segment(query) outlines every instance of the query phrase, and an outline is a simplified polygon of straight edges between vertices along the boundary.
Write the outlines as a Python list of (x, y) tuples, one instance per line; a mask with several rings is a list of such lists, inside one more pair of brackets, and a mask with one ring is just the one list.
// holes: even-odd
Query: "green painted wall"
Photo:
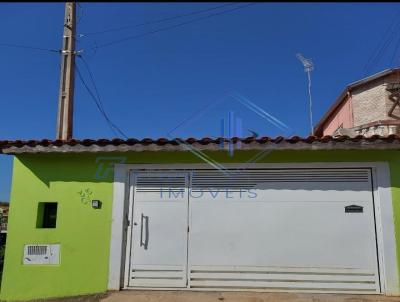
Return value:
[[(24, 300), (49, 297), (59, 297), (103, 292), (107, 290), (108, 274), (108, 262), (111, 225), (112, 193), (112, 177), (111, 173), (105, 180), (100, 180), (95, 177), (98, 166), (96, 159), (103, 156), (126, 156), (126, 163), (198, 163), (203, 162), (189, 152), (142, 152), (143, 153), (107, 154), (21, 155), (14, 158), (14, 162), (8, 236), (0, 298), (7, 300)], [(288, 151), (286, 152), (273, 152), (264, 157), (260, 162), (321, 162), (344, 161), (386, 161), (390, 162), (395, 218), (396, 234), (400, 234), (400, 152), (392, 151)], [(33, 266), (22, 265), (23, 245), (32, 243), (61, 243), (61, 264), (52, 266)], [(57, 228), (53, 229), (36, 229), (38, 202), (54, 201), (58, 202)], [(220, 162), (244, 162), (256, 154), (239, 150), (232, 159), (224, 152), (208, 153), (212, 158)], [(89, 199), (100, 199), (103, 203), (101, 209), (95, 210), (90, 205)], [(397, 248), (400, 252), (400, 238), (397, 239)]]

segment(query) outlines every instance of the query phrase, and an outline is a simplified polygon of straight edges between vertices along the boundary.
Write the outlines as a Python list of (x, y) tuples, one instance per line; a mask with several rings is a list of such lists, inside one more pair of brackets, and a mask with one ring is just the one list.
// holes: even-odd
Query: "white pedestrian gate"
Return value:
[[(140, 173), (132, 175), (135, 183), (133, 195), (134, 199), (131, 259), (129, 277), (129, 286), (162, 287), (185, 287), (187, 283), (187, 253), (188, 199), (188, 174), (176, 173)], [(178, 193), (169, 196), (166, 191), (163, 197), (163, 192), (171, 189)]]
[(128, 279), (128, 287), (168, 288), (177, 287), (217, 289), (251, 289), (271, 291), (291, 291), (380, 293), (371, 173), (370, 169), (263, 169), (229, 170), (229, 175), (210, 168), (176, 172), (132, 172), (132, 197), (131, 211), (133, 220)]

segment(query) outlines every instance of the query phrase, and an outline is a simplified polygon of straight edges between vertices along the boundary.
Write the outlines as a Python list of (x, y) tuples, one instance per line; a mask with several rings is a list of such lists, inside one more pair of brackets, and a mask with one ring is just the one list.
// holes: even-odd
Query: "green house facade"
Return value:
[(155, 141), (112, 140), (0, 142), (0, 151), (14, 156), (12, 186), (6, 251), (0, 298), (6, 300), (24, 300), (101, 293), (111, 290), (158, 289), (189, 290), (231, 289), (238, 290), (353, 293), (399, 295), (400, 246), (400, 140), (397, 136), (375, 137), (370, 138), (326, 137), (322, 138), (234, 139), (233, 143), (242, 145), (233, 155), (221, 149), (218, 140)]

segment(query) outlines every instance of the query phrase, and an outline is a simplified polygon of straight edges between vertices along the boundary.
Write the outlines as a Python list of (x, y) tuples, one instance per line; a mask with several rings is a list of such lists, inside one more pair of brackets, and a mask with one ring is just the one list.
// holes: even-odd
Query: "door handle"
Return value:
[(143, 222), (144, 216), (142, 212), (141, 217), (141, 226), (140, 241), (140, 246), (143, 246)]
[(345, 213), (363, 213), (363, 207), (358, 205), (353, 205), (355, 204), (347, 206), (345, 208)]
[[(142, 214), (141, 215), (141, 227), (140, 240), (140, 244), (141, 248), (143, 246), (146, 251), (148, 247), (149, 237), (149, 217)], [(143, 233), (145, 227), (145, 233), (146, 233), (144, 241), (143, 240)], [(146, 221), (144, 225), (144, 220)]]

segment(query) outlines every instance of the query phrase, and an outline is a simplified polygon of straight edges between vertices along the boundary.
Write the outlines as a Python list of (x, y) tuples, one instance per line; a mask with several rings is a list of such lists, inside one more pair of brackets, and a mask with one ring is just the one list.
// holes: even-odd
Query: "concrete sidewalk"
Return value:
[(333, 294), (316, 294), (294, 293), (266, 293), (244, 292), (207, 292), (185, 291), (152, 291), (126, 290), (118, 292), (110, 292), (107, 296), (100, 299), (101, 302), (218, 302), (222, 301), (227, 302), (278, 302), (282, 301), (289, 302), (370, 302), (374, 301), (381, 302), (400, 302), (400, 297), (389, 297), (378, 295), (355, 295)]

